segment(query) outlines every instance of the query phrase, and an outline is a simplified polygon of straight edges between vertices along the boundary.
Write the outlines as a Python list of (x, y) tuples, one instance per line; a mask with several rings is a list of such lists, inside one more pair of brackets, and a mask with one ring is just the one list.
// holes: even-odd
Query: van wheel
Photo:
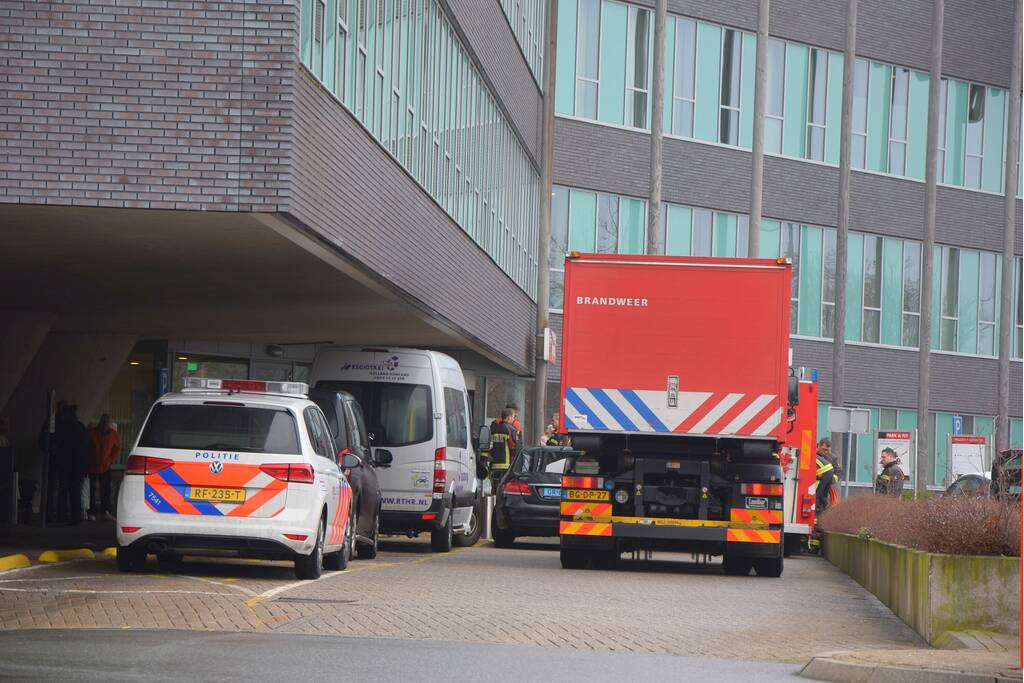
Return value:
[(451, 550), (453, 541), (453, 509), (449, 509), (446, 524), (442, 527), (431, 530), (431, 547), (434, 552), (448, 552)]
[(321, 518), (317, 533), (317, 538), (314, 547), (309, 555), (296, 557), (294, 564), (296, 577), (301, 580), (313, 580), (317, 579), (322, 575), (323, 557), (323, 550), (326, 524), (324, 518)]
[(116, 559), (118, 570), (122, 572), (135, 572), (140, 571), (144, 568), (146, 560), (146, 556), (145, 552), (128, 547), (117, 547)]
[(380, 505), (378, 505), (375, 514), (372, 539), (372, 543), (364, 544), (356, 543), (356, 550), (357, 554), (360, 559), (373, 559), (377, 556), (378, 548), (380, 521)]
[(471, 516), (469, 533), (465, 535), (459, 535), (454, 537), (453, 541), (456, 546), (463, 547), (467, 547), (475, 545), (479, 541), (482, 530), (482, 525), (481, 520), (482, 516), (481, 511), (482, 504), (481, 500), (477, 500), (473, 506)]
[(340, 550), (324, 556), (324, 568), (333, 571), (337, 571), (346, 569), (353, 554), (353, 552), (356, 518), (355, 511), (356, 509), (354, 503), (350, 506), (349, 518), (347, 523), (343, 545)]
[(783, 567), (784, 561), (781, 556), (776, 558), (761, 558), (754, 560), (753, 567), (758, 577), (762, 577), (777, 578), (781, 576), (783, 572)]

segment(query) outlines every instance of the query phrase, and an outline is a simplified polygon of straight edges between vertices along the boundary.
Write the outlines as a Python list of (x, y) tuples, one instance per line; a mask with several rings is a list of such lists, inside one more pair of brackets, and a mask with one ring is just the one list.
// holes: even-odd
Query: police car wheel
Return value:
[(295, 573), (297, 578), (301, 580), (313, 580), (318, 578), (322, 575), (323, 555), (323, 548), (325, 533), (325, 520), (321, 518), (317, 534), (317, 538), (312, 552), (308, 555), (295, 557)]
[(448, 552), (451, 550), (453, 541), (453, 520), (452, 509), (448, 511), (446, 522), (444, 526), (431, 531), (431, 547), (434, 552)]
[(142, 570), (145, 567), (146, 555), (143, 551), (127, 547), (118, 547), (116, 557), (118, 569), (122, 572), (134, 572)]
[(357, 554), (360, 559), (373, 559), (377, 556), (380, 521), (380, 506), (378, 505), (375, 514), (373, 529), (372, 542), (364, 544), (356, 543), (356, 550)]
[(471, 515), (469, 532), (468, 534), (455, 536), (453, 540), (455, 545), (461, 547), (467, 547), (475, 545), (480, 539), (482, 528), (481, 520), (482, 516), (482, 501), (478, 500), (474, 503)]

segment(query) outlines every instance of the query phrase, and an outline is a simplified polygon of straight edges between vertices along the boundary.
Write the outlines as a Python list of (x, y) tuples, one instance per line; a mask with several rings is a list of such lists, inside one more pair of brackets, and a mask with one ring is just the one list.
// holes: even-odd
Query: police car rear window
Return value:
[(231, 451), (252, 453), (301, 454), (295, 419), (288, 411), (270, 408), (201, 404), (156, 404), (140, 437), (139, 447)]

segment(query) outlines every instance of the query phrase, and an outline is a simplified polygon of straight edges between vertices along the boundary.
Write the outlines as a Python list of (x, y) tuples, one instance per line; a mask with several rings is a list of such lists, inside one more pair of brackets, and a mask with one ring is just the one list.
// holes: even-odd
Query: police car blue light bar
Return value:
[(226, 379), (189, 377), (185, 379), (184, 389), (194, 391), (219, 391), (257, 393), (290, 394), (306, 395), (309, 391), (308, 385), (302, 382)]

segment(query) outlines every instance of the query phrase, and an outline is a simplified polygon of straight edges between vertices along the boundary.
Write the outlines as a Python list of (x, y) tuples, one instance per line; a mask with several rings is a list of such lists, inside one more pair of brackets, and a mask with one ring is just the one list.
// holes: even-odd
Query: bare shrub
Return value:
[(879, 540), (930, 552), (955, 554), (1020, 556), (1021, 508), (1019, 503), (1002, 502), (986, 497), (953, 497), (912, 500), (903, 500), (885, 496), (863, 495), (853, 497), (832, 507), (821, 516), (821, 527), (824, 531), (871, 537)]

